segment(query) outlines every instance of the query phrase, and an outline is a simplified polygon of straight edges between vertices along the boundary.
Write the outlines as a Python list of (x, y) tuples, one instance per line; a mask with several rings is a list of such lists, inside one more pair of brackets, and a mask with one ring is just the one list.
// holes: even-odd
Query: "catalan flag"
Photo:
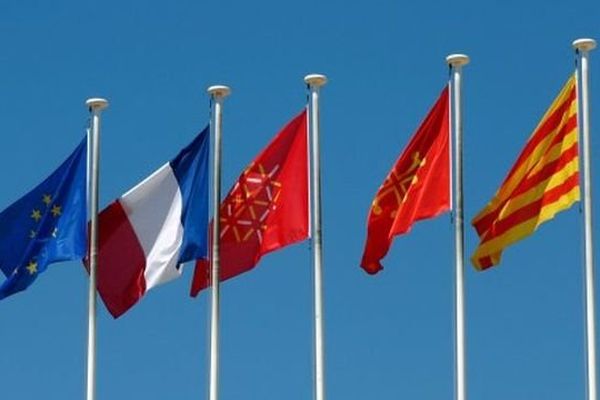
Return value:
[(502, 251), (510, 245), (530, 235), (544, 222), (551, 219), (559, 212), (568, 208), (580, 199), (579, 176), (576, 79), (574, 74), (567, 82), (534, 131), (515, 164), (494, 197), (484, 209), (471, 221), (480, 238), (480, 242), (471, 259), (474, 266), (481, 271), (499, 263)]

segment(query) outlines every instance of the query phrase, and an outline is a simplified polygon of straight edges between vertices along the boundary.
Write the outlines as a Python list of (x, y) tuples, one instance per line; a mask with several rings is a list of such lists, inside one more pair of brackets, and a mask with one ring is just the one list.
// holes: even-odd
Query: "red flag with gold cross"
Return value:
[(368, 274), (374, 274), (383, 269), (380, 261), (387, 254), (394, 236), (407, 233), (415, 221), (434, 217), (450, 209), (450, 168), (449, 145), (449, 95), (446, 87), (396, 163), (379, 189), (372, 203), (368, 218), (368, 232), (361, 266)]
[[(220, 281), (226, 280), (254, 268), (264, 254), (308, 238), (309, 234), (308, 171), (307, 114), (304, 110), (286, 125), (271, 142), (242, 173), (221, 204), (220, 209)], [(200, 260), (196, 265), (191, 292), (194, 297), (203, 289), (210, 286), (210, 263), (206, 260)]]

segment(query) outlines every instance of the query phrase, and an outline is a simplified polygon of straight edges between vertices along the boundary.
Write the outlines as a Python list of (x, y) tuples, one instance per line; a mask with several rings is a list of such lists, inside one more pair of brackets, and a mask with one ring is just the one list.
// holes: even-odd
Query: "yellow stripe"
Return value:
[(537, 147), (528, 159), (523, 162), (515, 172), (498, 190), (492, 199), (484, 209), (474, 218), (473, 223), (474, 223), (489, 213), (494, 212), (511, 194), (521, 181), (526, 173), (532, 166), (534, 162), (534, 157), (538, 157), (544, 152), (546, 148), (553, 139), (554, 132), (539, 143)]
[(555, 100), (551, 105), (542, 118), (536, 127), (534, 131), (535, 132), (542, 126), (544, 121), (553, 113), (557, 110), (562, 103), (566, 101), (571, 90), (575, 88), (576, 79), (576, 75), (574, 72), (570, 77)]
[[(511, 194), (514, 189), (523, 179), (527, 173), (527, 172), (531, 170), (547, 152), (550, 145), (554, 140), (558, 133), (568, 120), (568, 118), (572, 115), (569, 109), (569, 113), (564, 115), (560, 122), (536, 147), (527, 159), (523, 160), (520, 166), (506, 183), (500, 188), (499, 193), (500, 197), (505, 198)], [(576, 111), (576, 102), (572, 102), (570, 108), (571, 110), (574, 106)]]
[(546, 165), (555, 161), (560, 158), (563, 152), (567, 150), (577, 143), (578, 139), (578, 133), (577, 129), (573, 129), (570, 133), (565, 136), (562, 142), (558, 143), (553, 146), (543, 155), (535, 166), (527, 174), (527, 178), (533, 176), (543, 169)]
[[(526, 176), (532, 176), (527, 172), (539, 166), (540, 159), (549, 151), (548, 148), (558, 132), (564, 125), (570, 116), (576, 112), (577, 105), (575, 101), (570, 106), (569, 113), (564, 115), (560, 124), (546, 136), (546, 138), (540, 142), (536, 148), (527, 159), (522, 162), (520, 166), (506, 183), (500, 188), (495, 196), (489, 204), (475, 217), (474, 221), (477, 221), (487, 214), (494, 211), (507, 199)], [(577, 131), (576, 129), (571, 132), (574, 134), (574, 142), (577, 142)]]
[(578, 171), (578, 158), (574, 158), (561, 169), (547, 179), (541, 182), (527, 191), (511, 199), (509, 199), (495, 221), (499, 221), (503, 219), (527, 205), (539, 200), (544, 194), (560, 185), (571, 176)]
[(501, 235), (484, 243), (479, 245), (472, 256), (472, 260), (475, 265), (480, 267), (478, 260), (487, 256), (496, 254), (498, 258), (504, 248), (530, 235), (543, 223), (553, 218), (557, 213), (570, 207), (580, 199), (580, 191), (578, 186), (571, 190), (559, 198), (556, 202), (549, 204), (542, 208), (540, 214), (512, 228)]
[[(497, 218), (500, 218), (512, 209), (511, 204), (516, 204), (521, 206), (532, 201), (531, 197), (535, 197), (534, 193), (539, 193), (539, 188), (546, 186), (543, 190), (549, 190), (555, 187), (574, 172), (579, 170), (578, 159), (577, 157), (567, 164), (560, 170), (556, 172), (546, 180), (537, 185), (526, 192), (519, 195), (512, 199), (508, 196), (502, 199), (503, 209)], [(577, 142), (578, 136), (577, 131), (573, 130), (570, 134), (566, 136), (564, 141), (552, 147), (540, 161), (524, 179), (533, 175), (547, 164), (557, 159), (562, 155), (562, 151), (567, 149)], [(492, 210), (480, 213), (479, 219)], [(516, 182), (516, 186), (511, 190), (513, 191), (521, 182)], [(494, 211), (498, 208), (494, 207)]]
[[(547, 148), (554, 138), (562, 125), (567, 121), (569, 117), (576, 114), (577, 110), (577, 98), (571, 104), (568, 111), (561, 121), (536, 147), (527, 159), (523, 161), (517, 169), (507, 181), (498, 190), (492, 199), (484, 209), (479, 212), (473, 220), (473, 225), (488, 214), (495, 211), (511, 194), (529, 170), (535, 165), (537, 161), (547, 150)], [(570, 91), (574, 89), (575, 79), (575, 75), (572, 75), (564, 86), (559, 94), (548, 109), (528, 140), (528, 143), (535, 134), (545, 122), (552, 113), (566, 101), (569, 95)]]
[[(527, 159), (521, 162), (520, 166), (505, 183), (499, 189), (488, 205), (475, 217), (473, 221), (477, 221), (490, 212), (492, 212), (507, 198), (522, 179), (524, 175), (535, 163), (534, 161), (544, 153), (560, 128), (568, 118), (563, 116), (561, 123), (544, 138), (536, 147)], [(533, 137), (539, 128), (543, 125), (550, 114), (558, 108), (561, 104), (565, 102), (568, 97), (570, 91), (574, 85), (574, 75), (568, 81), (550, 107), (534, 131), (529, 140)], [(566, 114), (570, 116), (576, 114), (577, 108), (576, 98), (571, 104), (569, 110)]]

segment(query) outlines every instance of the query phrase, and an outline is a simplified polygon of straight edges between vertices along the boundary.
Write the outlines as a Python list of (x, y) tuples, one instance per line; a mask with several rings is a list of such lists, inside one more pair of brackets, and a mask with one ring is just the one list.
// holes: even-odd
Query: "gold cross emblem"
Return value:
[(396, 203), (394, 210), (390, 215), (392, 218), (395, 216), (397, 208), (406, 201), (409, 188), (414, 184), (418, 182), (417, 172), (419, 168), (426, 164), (426, 158), (421, 159), (419, 152), (415, 152), (412, 156), (412, 162), (409, 168), (405, 172), (400, 172), (394, 169), (383, 184), (373, 202), (372, 207), (373, 213), (377, 215), (381, 214), (383, 210), (380, 204), (383, 198), (391, 194), (395, 197)]
[(255, 234), (258, 240), (262, 242), (264, 232), (267, 227), (265, 222), (270, 212), (275, 208), (281, 192), (282, 184), (273, 178), (279, 169), (278, 164), (268, 173), (262, 164), (252, 164), (247, 168), (239, 182), (232, 189), (230, 201), (221, 207), (220, 219), (222, 224), (221, 237), (232, 233), (237, 243), (249, 240)]

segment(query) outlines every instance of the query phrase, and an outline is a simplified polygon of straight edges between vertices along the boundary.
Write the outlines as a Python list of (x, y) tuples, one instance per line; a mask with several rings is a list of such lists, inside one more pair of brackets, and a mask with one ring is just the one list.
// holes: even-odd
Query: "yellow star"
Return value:
[(40, 210), (34, 209), (30, 217), (36, 221), (37, 223), (42, 217)]
[(61, 215), (61, 207), (62, 206), (54, 205), (51, 210), (52, 215), (55, 217), (57, 217)]
[(44, 194), (43, 197), (42, 202), (47, 206), (49, 206), (52, 201), (52, 196), (49, 194)]
[(31, 275), (35, 275), (33, 274), (37, 273), (37, 266), (38, 266), (37, 262), (36, 262), (32, 260), (26, 267), (30, 274)]
[(30, 230), (29, 237), (32, 239), (36, 237), (37, 235), (36, 231), (34, 230)]

